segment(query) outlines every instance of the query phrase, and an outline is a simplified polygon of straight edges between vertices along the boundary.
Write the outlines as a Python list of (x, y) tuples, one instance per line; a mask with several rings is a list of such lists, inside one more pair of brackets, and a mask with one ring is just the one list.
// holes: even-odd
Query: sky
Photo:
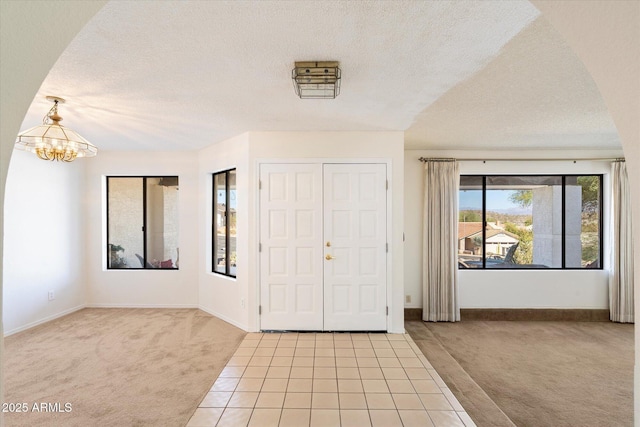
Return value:
[[(487, 200), (487, 210), (493, 211), (512, 210), (516, 210), (519, 214), (524, 213), (525, 209), (509, 200), (510, 195), (516, 191), (512, 190), (487, 190), (486, 194)], [(482, 190), (463, 190), (459, 192), (459, 208), (463, 210), (466, 209), (475, 209), (480, 210), (482, 207)], [(525, 211), (530, 212), (531, 207)]]

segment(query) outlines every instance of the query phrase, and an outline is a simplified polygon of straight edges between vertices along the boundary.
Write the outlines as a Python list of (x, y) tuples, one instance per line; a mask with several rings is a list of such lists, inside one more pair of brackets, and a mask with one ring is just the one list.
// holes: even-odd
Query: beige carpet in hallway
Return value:
[[(426, 342), (432, 337), (440, 343), (468, 374), (518, 427), (620, 427), (633, 425), (633, 389), (634, 325), (605, 322), (550, 322), (464, 321), (456, 323), (437, 323), (407, 322), (407, 329), (419, 346), (422, 341)], [(466, 398), (457, 396), (479, 427), (493, 424), (479, 422)], [(441, 371), (437, 358), (430, 356), (429, 348), (420, 346), (446, 382), (446, 370)]]
[[(20, 426), (182, 426), (186, 424), (215, 379), (246, 334), (241, 330), (200, 310), (194, 309), (85, 309), (5, 339), (5, 402), (27, 403), (28, 413), (4, 413), (7, 427)], [(49, 408), (56, 412), (33, 412), (33, 404), (50, 403)], [(71, 403), (71, 412), (65, 412), (65, 403)]]

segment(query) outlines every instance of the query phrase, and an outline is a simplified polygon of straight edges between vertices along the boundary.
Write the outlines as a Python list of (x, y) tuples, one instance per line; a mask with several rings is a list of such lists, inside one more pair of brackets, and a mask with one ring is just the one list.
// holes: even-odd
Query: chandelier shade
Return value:
[(63, 118), (57, 114), (57, 108), (59, 103), (64, 103), (64, 99), (56, 97), (47, 97), (47, 99), (54, 102), (54, 105), (44, 118), (43, 124), (35, 126), (18, 134), (15, 144), (15, 148), (34, 153), (41, 159), (46, 160), (70, 162), (79, 157), (92, 157), (97, 155), (97, 147), (92, 144), (76, 132), (63, 126), (59, 123)]

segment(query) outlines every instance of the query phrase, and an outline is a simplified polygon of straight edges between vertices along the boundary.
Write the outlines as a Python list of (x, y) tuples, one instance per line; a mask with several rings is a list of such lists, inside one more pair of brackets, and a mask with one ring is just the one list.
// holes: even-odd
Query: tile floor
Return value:
[(408, 334), (360, 333), (252, 333), (247, 335), (191, 418), (187, 427), (238, 427), (242, 426), (321, 427), (393, 427), (397, 426), (410, 427), (475, 427), (474, 423)]

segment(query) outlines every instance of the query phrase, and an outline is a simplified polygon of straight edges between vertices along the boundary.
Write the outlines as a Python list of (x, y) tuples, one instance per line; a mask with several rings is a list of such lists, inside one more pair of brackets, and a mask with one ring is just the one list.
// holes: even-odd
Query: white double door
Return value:
[(311, 330), (326, 331), (387, 330), (387, 240), (386, 235), (387, 185), (385, 164), (311, 164), (261, 164), (260, 172), (260, 329), (265, 330)]

